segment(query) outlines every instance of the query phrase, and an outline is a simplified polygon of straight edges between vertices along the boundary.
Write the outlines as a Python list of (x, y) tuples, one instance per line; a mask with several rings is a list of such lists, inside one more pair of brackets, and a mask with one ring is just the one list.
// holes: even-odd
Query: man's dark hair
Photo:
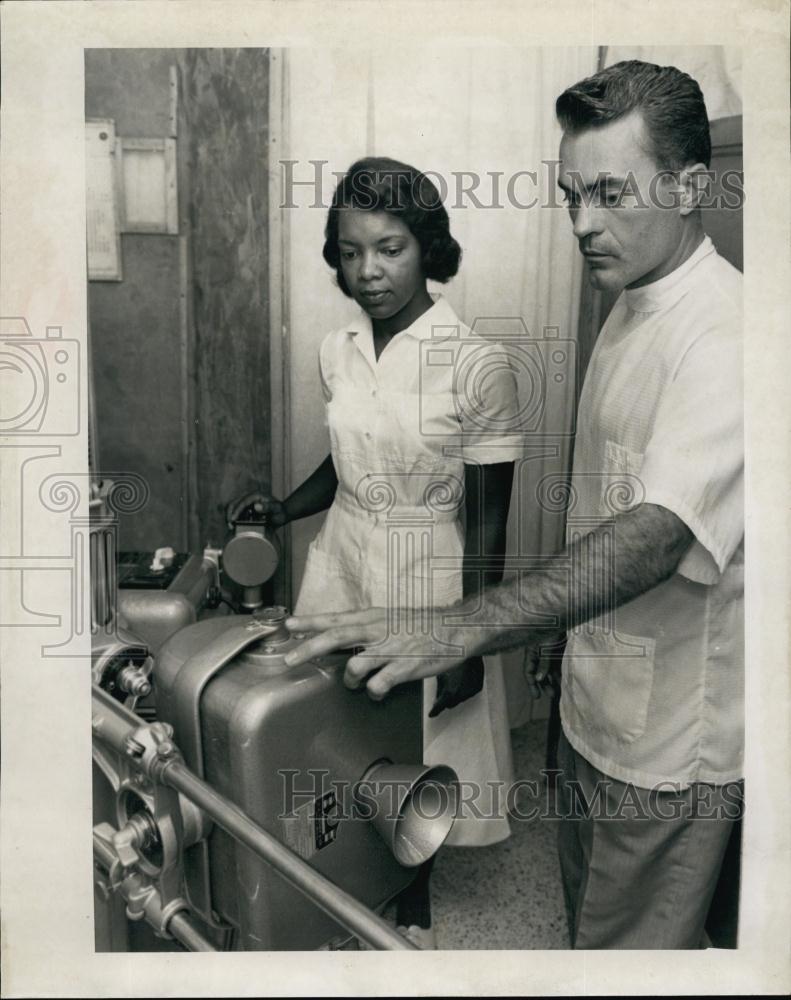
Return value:
[(355, 162), (344, 176), (335, 191), (325, 227), (324, 259), (335, 269), (339, 288), (348, 296), (352, 297), (343, 276), (338, 245), (339, 211), (346, 208), (386, 212), (400, 219), (418, 240), (422, 256), (422, 269), (426, 278), (445, 283), (458, 272), (462, 249), (450, 233), (448, 215), (436, 186), (425, 174), (404, 163), (386, 157), (370, 157)]
[(651, 145), (650, 152), (660, 168), (676, 171), (692, 163), (702, 163), (708, 168), (711, 155), (709, 123), (703, 96), (698, 84), (692, 77), (671, 66), (661, 66), (636, 60), (617, 63), (566, 89), (556, 101), (556, 115), (564, 131), (572, 133), (607, 124), (635, 111), (642, 113)]

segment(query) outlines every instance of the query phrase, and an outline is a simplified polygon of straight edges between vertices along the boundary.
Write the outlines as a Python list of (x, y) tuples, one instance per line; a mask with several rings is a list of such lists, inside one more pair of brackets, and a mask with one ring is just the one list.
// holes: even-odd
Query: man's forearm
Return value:
[(479, 597), (471, 597), (452, 609), (453, 621), (462, 623), (450, 626), (454, 641), (463, 644), (468, 656), (541, 642), (562, 631), (604, 614), (648, 591), (672, 575), (693, 539), (691, 531), (675, 514), (659, 506), (645, 504), (596, 529), (571, 545), (541, 570), (526, 574), (487, 590)]

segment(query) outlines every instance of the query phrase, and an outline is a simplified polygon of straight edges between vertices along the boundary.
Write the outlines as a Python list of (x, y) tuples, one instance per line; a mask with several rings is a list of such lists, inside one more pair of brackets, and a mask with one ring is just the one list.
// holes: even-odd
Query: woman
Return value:
[[(295, 613), (307, 614), (379, 605), (409, 607), (449, 605), (501, 579), (514, 460), (522, 454), (520, 437), (512, 431), (518, 410), (515, 379), (501, 347), (472, 336), (444, 298), (429, 295), (427, 279), (445, 283), (457, 272), (462, 250), (450, 234), (448, 216), (435, 185), (415, 168), (384, 157), (355, 162), (338, 186), (327, 219), (323, 256), (336, 273), (339, 288), (363, 308), (358, 320), (324, 338), (319, 351), (321, 382), (327, 407), (332, 453), (284, 502), (251, 493), (234, 505), (237, 512), (254, 502), (275, 527), (329, 508), (324, 524), (311, 545)], [(424, 763), (448, 763), (469, 786), (474, 808), (458, 817), (448, 843), (468, 846), (495, 843), (510, 834), (500, 798), (486, 783), (510, 779), (510, 745), (500, 667), (493, 661), (485, 678), (482, 660), (476, 657), (424, 686)], [(434, 947), (428, 888), (430, 861), (397, 902), (397, 923), (404, 934), (422, 947)]]

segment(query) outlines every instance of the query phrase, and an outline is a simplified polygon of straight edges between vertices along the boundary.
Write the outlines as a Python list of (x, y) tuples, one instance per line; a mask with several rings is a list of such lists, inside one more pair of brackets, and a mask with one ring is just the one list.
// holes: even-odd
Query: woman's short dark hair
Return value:
[(449, 218), (437, 188), (427, 176), (413, 167), (387, 157), (370, 157), (356, 161), (345, 174), (335, 191), (326, 222), (323, 255), (328, 264), (335, 269), (339, 288), (348, 296), (352, 297), (343, 275), (338, 245), (339, 211), (346, 208), (386, 212), (400, 219), (417, 239), (422, 253), (422, 267), (425, 278), (444, 283), (457, 273), (461, 257), (461, 248), (450, 233)]
[(692, 163), (702, 163), (708, 168), (711, 156), (710, 130), (704, 99), (698, 83), (690, 76), (671, 66), (661, 66), (637, 60), (619, 62), (566, 89), (556, 101), (556, 113), (563, 130), (571, 133), (606, 124), (636, 110), (642, 113), (651, 145), (651, 152), (659, 168), (676, 171)]

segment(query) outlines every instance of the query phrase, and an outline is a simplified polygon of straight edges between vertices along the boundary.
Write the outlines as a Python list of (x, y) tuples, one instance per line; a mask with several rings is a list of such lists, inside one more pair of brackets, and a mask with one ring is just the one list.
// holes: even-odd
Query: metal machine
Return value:
[[(376, 913), (414, 877), (414, 868), (433, 854), (451, 831), (455, 809), (455, 774), (448, 768), (421, 765), (421, 684), (403, 685), (382, 704), (342, 685), (344, 655), (323, 658), (294, 669), (286, 666), (283, 655), (298, 641), (285, 630), (285, 608), (259, 608), (252, 614), (215, 614), (197, 587), (191, 590), (190, 623), (179, 623), (163, 641), (163, 606), (183, 608), (183, 589), (176, 599), (154, 599), (146, 616), (144, 598), (135, 597), (135, 632), (113, 611), (96, 633), (93, 679), (94, 830), (96, 950), (150, 950), (164, 947), (194, 950), (298, 950), (354, 946), (361, 939), (375, 948), (412, 948)], [(240, 565), (246, 603), (255, 605), (262, 561), (240, 550), (230, 562)], [(251, 541), (260, 556), (269, 554), (261, 534)], [(262, 572), (272, 573), (277, 562), (270, 559)]]

